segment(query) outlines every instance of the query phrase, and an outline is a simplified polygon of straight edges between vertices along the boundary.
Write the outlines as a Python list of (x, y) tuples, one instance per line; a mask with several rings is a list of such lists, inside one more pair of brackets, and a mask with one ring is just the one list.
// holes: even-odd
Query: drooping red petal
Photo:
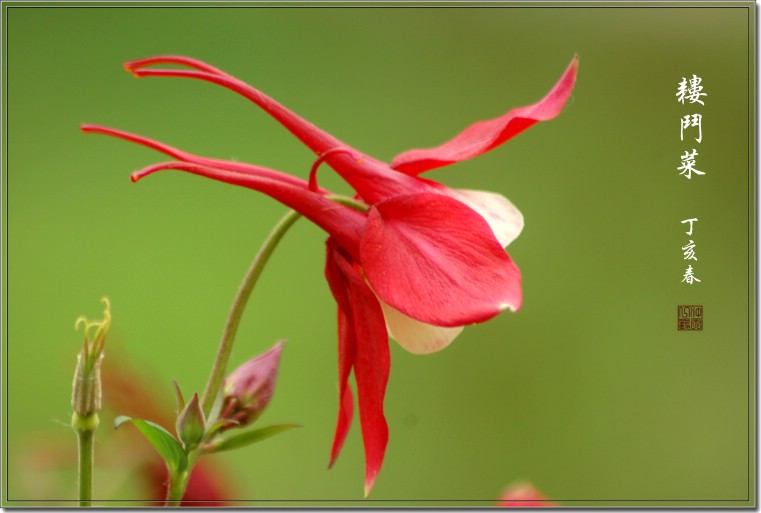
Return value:
[(341, 389), (339, 395), (339, 409), (334, 438), (331, 448), (330, 460), (327, 468), (332, 468), (336, 461), (341, 451), (353, 419), (354, 405), (354, 401), (352, 392), (347, 380)]
[(332, 293), (338, 305), (338, 351), (339, 355), (338, 374), (339, 400), (339, 411), (334, 439), (331, 449), (329, 468), (333, 466), (341, 450), (353, 417), (353, 399), (348, 379), (355, 361), (356, 351), (356, 338), (349, 294), (349, 285), (338, 261), (345, 260), (338, 247), (332, 239), (328, 239), (325, 274)]
[[(390, 369), (390, 355), (384, 317), (377, 299), (347, 257), (339, 251), (333, 251), (332, 264), (341, 275), (344, 288), (335, 296), (342, 310), (346, 311), (346, 320), (353, 324), (353, 332), (356, 337), (356, 351), (354, 367), (366, 464), (365, 479), (365, 497), (370, 493), (382, 465), (388, 440), (388, 429), (383, 410), (384, 397)], [(348, 299), (349, 303), (347, 309), (340, 305)], [(340, 280), (334, 279), (331, 285), (338, 284)]]
[(395, 157), (392, 162), (391, 167), (399, 171), (412, 175), (417, 175), (423, 172), (471, 158), (487, 152), (540, 121), (550, 120), (561, 112), (573, 89), (578, 69), (578, 56), (575, 56), (561, 78), (543, 99), (532, 105), (513, 109), (503, 116), (489, 120), (474, 123), (452, 139), (435, 148), (410, 150)]
[(388, 441), (389, 432), (383, 409), (384, 398), (390, 370), (390, 353), (384, 319), (376, 297), (364, 283), (357, 279), (352, 289), (352, 298), (353, 314), (357, 339), (357, 351), (354, 367), (366, 463), (365, 480), (365, 496), (368, 496), (381, 469)]
[[(142, 145), (161, 152), (178, 160), (226, 170), (250, 174), (282, 181), (294, 185), (307, 188), (308, 184), (305, 180), (282, 172), (259, 166), (239, 162), (198, 156), (152, 139), (128, 132), (98, 125), (83, 124), (80, 129), (85, 133), (97, 133), (115, 137)], [(330, 195), (330, 191), (317, 187), (314, 191)]]
[(248, 173), (237, 172), (184, 162), (168, 162), (147, 167), (132, 174), (132, 180), (137, 181), (154, 172), (171, 169), (183, 171), (231, 184), (246, 187), (263, 193), (302, 214), (324, 230), (349, 252), (353, 258), (358, 258), (358, 244), (365, 221), (364, 214), (339, 204), (317, 193), (287, 183), (253, 175)]
[(370, 285), (383, 301), (412, 318), (437, 326), (455, 327), (488, 320), (508, 308), (518, 311), (522, 300), (519, 270), (495, 238), (491, 229), (483, 217), (457, 200), (438, 194), (417, 194), (392, 198), (373, 206), (368, 213), (368, 221), (360, 245), (361, 263)]

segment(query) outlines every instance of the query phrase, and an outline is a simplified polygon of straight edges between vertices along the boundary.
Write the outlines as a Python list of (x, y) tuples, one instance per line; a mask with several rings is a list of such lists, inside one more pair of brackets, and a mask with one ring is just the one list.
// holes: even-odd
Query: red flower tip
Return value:
[(576, 54), (564, 73), (552, 89), (537, 103), (527, 106), (513, 109), (503, 116), (474, 123), (453, 138), (439, 146), (427, 149), (414, 149), (401, 154), (394, 158), (391, 165), (393, 169), (414, 176), (426, 171), (476, 157), (496, 147), (540, 121), (547, 121), (557, 116), (562, 110), (570, 96), (576, 80), (579, 60)]
[(371, 479), (369, 476), (366, 478), (366, 482), (364, 488), (364, 498), (366, 499), (369, 495), (371, 491), (375, 481), (377, 474), (374, 474)]
[(163, 55), (125, 62), (123, 66), (126, 71), (133, 72), (145, 67), (156, 64), (171, 64), (190, 67), (197, 70), (220, 75), (228, 75), (220, 70), (199, 60), (183, 56), (171, 55)]
[(182, 163), (170, 162), (172, 163), (165, 163), (152, 165), (134, 172), (130, 176), (130, 180), (135, 183), (145, 177), (158, 171), (164, 170), (175, 169), (182, 169), (177, 166)]
[[(343, 389), (340, 394), (339, 412), (334, 440), (331, 449), (330, 459), (328, 469), (331, 469), (335, 463), (339, 455), (352, 421), (354, 408), (353, 403), (353, 395), (350, 388), (347, 383), (343, 383)], [(349, 369), (345, 368), (350, 362), (344, 362), (344, 381), (348, 378)], [(345, 348), (341, 358), (346, 360)], [(351, 364), (353, 364), (353, 354), (351, 357)], [(346, 321), (339, 319), (339, 323)]]
[[(99, 125), (83, 124), (81, 128), (84, 133), (96, 133), (110, 136), (129, 141), (160, 152), (180, 161), (211, 167), (233, 172), (254, 175), (284, 182), (299, 187), (307, 188), (307, 182), (302, 179), (274, 170), (254, 165), (238, 162), (197, 156), (160, 142), (143, 136)], [(313, 191), (322, 194), (326, 194), (330, 192), (318, 187)]]

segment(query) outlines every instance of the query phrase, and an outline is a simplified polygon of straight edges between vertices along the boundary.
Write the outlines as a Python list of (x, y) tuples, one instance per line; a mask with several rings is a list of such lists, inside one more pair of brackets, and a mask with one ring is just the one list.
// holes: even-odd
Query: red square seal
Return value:
[(677, 310), (677, 329), (680, 331), (688, 331), (703, 330), (703, 305), (678, 305)]

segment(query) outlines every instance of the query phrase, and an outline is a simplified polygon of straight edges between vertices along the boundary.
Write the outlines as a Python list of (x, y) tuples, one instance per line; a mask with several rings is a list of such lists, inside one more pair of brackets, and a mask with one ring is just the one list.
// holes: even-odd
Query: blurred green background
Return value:
[[(202, 59), (254, 85), (363, 152), (388, 161), (408, 148), (437, 145), (470, 124), (542, 98), (577, 52), (580, 56), (579, 78), (571, 100), (558, 119), (538, 125), (489, 154), (426, 175), (454, 187), (497, 191), (510, 198), (526, 217), (526, 229), (508, 250), (523, 272), (523, 310), (468, 329), (446, 350), (429, 356), (412, 356), (391, 341), (392, 368), (385, 406), (391, 434), (385, 464), (370, 498), (389, 505), (493, 503), (508, 484), (527, 479), (551, 498), (569, 505), (749, 505), (753, 461), (749, 350), (753, 235), (749, 137), (749, 44), (754, 16), (752, 2), (722, 7), (639, 8), (266, 8), (32, 7), (5, 3), (7, 208), (6, 501), (75, 499), (74, 436), (68, 427), (71, 378), (82, 335), (72, 329), (78, 315), (100, 316), (100, 296), (111, 297), (114, 319), (106, 357), (115, 368), (132, 368), (167, 411), (172, 409), (171, 379), (176, 379), (187, 393), (202, 390), (233, 295), (257, 249), (285, 208), (258, 193), (179, 173), (165, 173), (133, 185), (129, 172), (167, 157), (129, 143), (79, 132), (79, 123), (100, 123), (149, 136), (197, 154), (256, 163), (306, 178), (315, 156), (256, 107), (231, 92), (206, 83), (173, 79), (135, 79), (121, 69), (124, 61), (160, 54), (182, 54)], [(296, 501), (362, 500), (364, 460), (357, 419), (335, 468), (326, 470), (337, 408), (335, 305), (322, 275), (324, 233), (302, 220), (286, 237), (255, 291), (234, 351), (233, 366), (287, 338), (276, 395), (259, 425), (296, 421), (305, 427), (240, 451), (214, 456), (237, 501)], [(114, 412), (103, 414), (97, 449), (96, 499), (143, 499), (131, 482), (134, 467), (104, 457), (130, 436), (110, 429)], [(703, 139), (695, 166), (708, 174), (690, 181), (678, 176), (679, 156), (692, 145), (679, 139), (679, 118), (694, 111), (703, 114)], [(703, 78), (705, 106), (682, 105), (675, 100), (678, 81), (695, 73)], [(678, 304), (704, 305), (706, 327), (701, 333), (676, 331)], [(680, 248), (691, 238), (696, 242), (696, 286), (680, 283), (686, 265)], [(325, 165), (320, 173), (321, 185), (346, 193), (350, 191)], [(689, 238), (680, 220), (700, 218)]]

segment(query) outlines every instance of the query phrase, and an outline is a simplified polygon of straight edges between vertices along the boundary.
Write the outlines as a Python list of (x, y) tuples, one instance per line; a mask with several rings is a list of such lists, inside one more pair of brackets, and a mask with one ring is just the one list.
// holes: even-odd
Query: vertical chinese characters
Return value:
[[(684, 260), (698, 260), (695, 254), (695, 242), (690, 238), (688, 242), (682, 249), (684, 256)], [(682, 282), (685, 282), (691, 285), (695, 282), (699, 282), (702, 281), (694, 275), (694, 271), (691, 264), (686, 269), (683, 276)], [(698, 222), (698, 218), (691, 218), (681, 221), (681, 223), (689, 223), (689, 228), (685, 233), (689, 236), (691, 236), (693, 232), (693, 223)]]
[[(677, 101), (683, 105), (699, 104), (704, 107), (705, 103), (700, 97), (706, 97), (707, 93), (703, 92), (702, 78), (694, 74), (690, 79), (683, 77), (679, 83), (676, 95)], [(683, 142), (691, 137), (699, 145), (703, 141), (702, 122), (702, 114), (692, 113), (680, 117), (680, 140)], [(703, 176), (707, 173), (696, 168), (696, 158), (699, 154), (695, 147), (685, 150), (681, 158), (681, 165), (677, 168), (679, 176), (683, 176), (690, 181), (693, 176)], [(696, 253), (696, 244), (694, 239), (688, 239), (687, 243), (681, 247), (684, 260), (698, 260)], [(681, 281), (689, 285), (702, 282), (695, 274), (692, 264), (688, 261), (688, 265), (684, 272)], [(698, 217), (681, 220), (682, 224), (689, 223), (689, 228), (685, 233), (689, 236), (693, 235), (693, 224), (698, 222)]]
[[(700, 98), (708, 95), (703, 92), (702, 79), (693, 73), (692, 78), (688, 80), (685, 76), (679, 83), (676, 95), (678, 103), (685, 105), (685, 100), (688, 104), (695, 104), (706, 105)], [(684, 115), (680, 120), (680, 140), (685, 141), (685, 132), (687, 131), (694, 135), (694, 139), (699, 145), (702, 141), (702, 115), (697, 113)], [(681, 158), (682, 164), (677, 169), (681, 172), (678, 174), (688, 179), (692, 179), (692, 173), (699, 175), (705, 175), (705, 173), (694, 168), (696, 157), (699, 155), (696, 149), (692, 147), (691, 151), (685, 151)]]

